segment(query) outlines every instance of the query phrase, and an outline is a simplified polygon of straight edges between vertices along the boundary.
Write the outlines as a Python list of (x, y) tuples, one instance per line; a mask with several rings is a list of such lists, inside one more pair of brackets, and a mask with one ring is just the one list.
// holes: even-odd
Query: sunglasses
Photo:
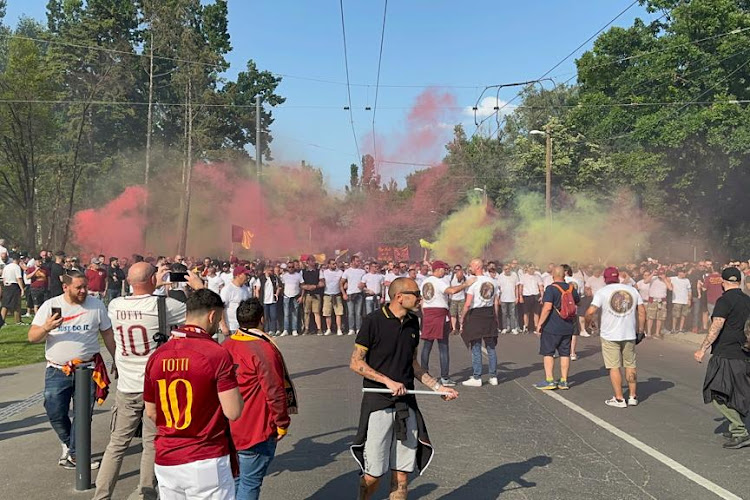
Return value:
[(421, 292), (419, 291), (402, 291), (401, 294), (410, 295), (412, 295), (417, 298), (421, 298)]

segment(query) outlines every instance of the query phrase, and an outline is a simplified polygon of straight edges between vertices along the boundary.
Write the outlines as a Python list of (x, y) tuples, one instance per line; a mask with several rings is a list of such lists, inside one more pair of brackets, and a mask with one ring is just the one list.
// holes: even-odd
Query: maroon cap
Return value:
[(250, 271), (247, 268), (243, 266), (236, 266), (233, 271), (233, 276), (236, 277), (242, 274), (249, 274)]
[(432, 270), (435, 271), (439, 269), (443, 269), (450, 270), (450, 266), (445, 262), (440, 260), (437, 260), (432, 262)]
[(619, 283), (619, 272), (618, 268), (614, 267), (609, 267), (604, 270), (603, 276), (605, 283), (608, 284)]

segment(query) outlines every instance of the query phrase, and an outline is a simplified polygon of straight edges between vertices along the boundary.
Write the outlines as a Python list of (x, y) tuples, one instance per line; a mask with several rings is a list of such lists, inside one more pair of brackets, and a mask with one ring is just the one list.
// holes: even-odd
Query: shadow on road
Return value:
[[(29, 429), (27, 428), (48, 422), (47, 414), (41, 414), (28, 417), (21, 420), (7, 422), (0, 425), (0, 441), (35, 433), (51, 430), (51, 428)], [(21, 431), (19, 432), (11, 432), (13, 431)]]
[(292, 379), (295, 380), (309, 376), (313, 376), (322, 374), (329, 371), (341, 368), (348, 368), (349, 365), (340, 365), (325, 367), (320, 368), (306, 371), (290, 375)]
[[(294, 444), (292, 449), (274, 458), (270, 468), (269, 474), (279, 474), (286, 471), (293, 472), (307, 471), (326, 466), (334, 462), (341, 453), (348, 453), (349, 446), (357, 429), (349, 428), (321, 434), (301, 439)], [(338, 434), (343, 436), (331, 442), (320, 439)]]
[(597, 369), (587, 370), (580, 372), (573, 373), (568, 377), (568, 381), (571, 387), (574, 386), (579, 386), (584, 384), (592, 380), (597, 379), (604, 377), (608, 377), (608, 372), (603, 366)]
[[(359, 474), (357, 470), (353, 470), (330, 481), (310, 497), (311, 500), (349, 500), (357, 496), (359, 481)], [(409, 490), (408, 499), (416, 499), (425, 497), (437, 489), (437, 485), (433, 483), (426, 483)], [(387, 495), (387, 491), (390, 479), (388, 474), (382, 478), (374, 498), (383, 498)]]
[(8, 376), (12, 376), (17, 374), (17, 372), (6, 372), (4, 373), (0, 373), (0, 378), (3, 377)]
[[(534, 488), (537, 484), (526, 480), (522, 477), (536, 467), (545, 467), (552, 462), (552, 457), (539, 455), (522, 462), (518, 462), (501, 465), (470, 480), (465, 484), (453, 491), (442, 496), (439, 500), (457, 500), (461, 499), (482, 500), (495, 500), (502, 492), (522, 488)], [(506, 488), (514, 482), (516, 487)]]
[(639, 401), (645, 401), (651, 396), (663, 391), (667, 391), (675, 386), (673, 382), (665, 380), (659, 377), (650, 377), (644, 381), (638, 381), (637, 392)]

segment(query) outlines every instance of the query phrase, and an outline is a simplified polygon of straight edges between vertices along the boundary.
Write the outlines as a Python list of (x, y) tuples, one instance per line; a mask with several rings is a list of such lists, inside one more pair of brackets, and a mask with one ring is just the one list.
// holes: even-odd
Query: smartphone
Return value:
[(170, 282), (174, 283), (181, 282), (187, 282), (187, 272), (169, 272), (165, 279), (166, 282)]
[(59, 307), (52, 307), (51, 309), (51, 313), (54, 317), (54, 315), (58, 315), (58, 319), (61, 318), (62, 318), (62, 309)]

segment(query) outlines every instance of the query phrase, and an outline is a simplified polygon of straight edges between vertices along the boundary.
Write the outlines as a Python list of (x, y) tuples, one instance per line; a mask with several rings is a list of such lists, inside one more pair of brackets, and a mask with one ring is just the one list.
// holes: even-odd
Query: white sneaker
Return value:
[(355, 332), (352, 328), (350, 331), (349, 329), (348, 335), (355, 335)]
[(490, 377), (488, 381), (490, 385), (497, 386), (499, 382), (498, 383), (498, 378), (495, 376), (491, 377)]
[(342, 331), (340, 330), (338, 330), (336, 335), (338, 336), (342, 336), (344, 335)]
[(570, 360), (573, 361), (574, 361), (578, 360), (578, 356), (575, 354), (571, 354), (570, 356)]
[(507, 329), (502, 329), (501, 332), (501, 334), (508, 334), (509, 332), (510, 331), (506, 328)]
[(637, 396), (635, 397), (629, 397), (628, 400), (628, 406), (636, 406), (638, 405), (638, 401)]
[(61, 442), (62, 453), (58, 461), (58, 465), (62, 466), (66, 465), (69, 451), (68, 446), (64, 443)]
[(297, 336), (299, 335), (298, 331), (294, 330), (293, 329), (292, 336)]
[(332, 334), (332, 331), (329, 329), (325, 331), (324, 336), (328, 336)]
[(628, 404), (627, 403), (624, 399), (622, 400), (617, 400), (613, 395), (613, 397), (605, 401), (605, 404), (609, 406), (620, 408), (627, 408)]
[(290, 333), (286, 330), (284, 330), (281, 334), (280, 336), (288, 336), (289, 334)]
[(462, 385), (464, 386), (475, 387), (480, 387), (482, 386), (482, 382), (481, 378), (479, 379), (473, 378), (475, 377), (471, 377), (466, 380), (462, 381)]
[(586, 330), (582, 330), (580, 333), (580, 336), (583, 337), (591, 337), (591, 336)]
[(511, 332), (512, 335), (518, 335), (520, 332), (518, 328), (514, 328), (516, 329), (512, 329)]

